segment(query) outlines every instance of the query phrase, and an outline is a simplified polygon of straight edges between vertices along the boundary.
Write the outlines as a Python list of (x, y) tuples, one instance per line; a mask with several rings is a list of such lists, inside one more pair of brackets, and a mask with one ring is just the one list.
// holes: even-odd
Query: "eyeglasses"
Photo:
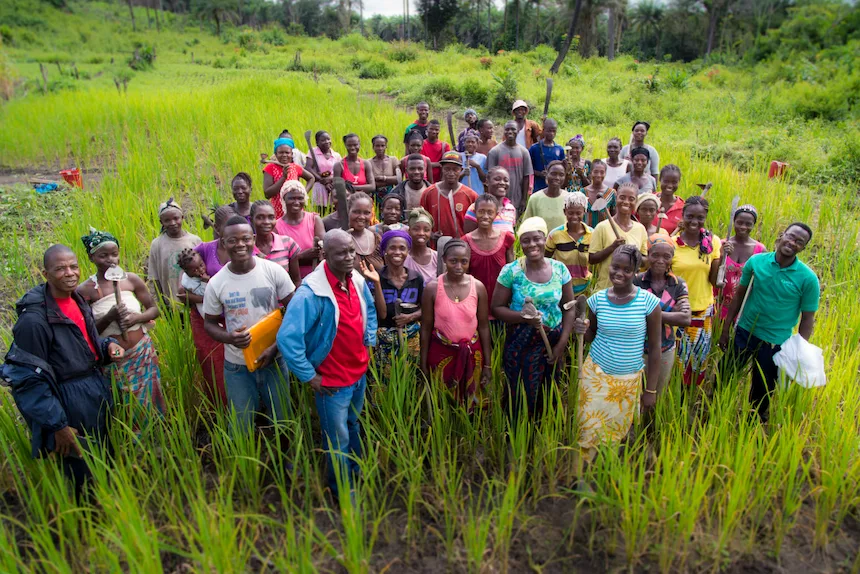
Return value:
[(245, 236), (241, 237), (231, 237), (224, 240), (224, 244), (228, 247), (233, 247), (239, 244), (239, 243), (247, 245), (253, 244), (255, 240), (255, 236)]

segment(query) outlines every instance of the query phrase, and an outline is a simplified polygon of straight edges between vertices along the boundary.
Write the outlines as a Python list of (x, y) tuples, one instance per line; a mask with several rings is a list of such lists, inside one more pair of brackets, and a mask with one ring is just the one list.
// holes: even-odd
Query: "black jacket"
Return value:
[(76, 324), (62, 314), (47, 285), (43, 284), (30, 290), (16, 304), (18, 319), (13, 329), (13, 343), (6, 357), (2, 372), (4, 379), (12, 386), (12, 393), (18, 407), (31, 429), (34, 455), (53, 449), (53, 433), (66, 426), (72, 426), (82, 433), (103, 433), (106, 428), (107, 410), (113, 404), (110, 388), (98, 367), (108, 362), (107, 347), (113, 339), (100, 339), (90, 308), (76, 292), (72, 296), (81, 310), (89, 336), (97, 350), (97, 356), (93, 353)]

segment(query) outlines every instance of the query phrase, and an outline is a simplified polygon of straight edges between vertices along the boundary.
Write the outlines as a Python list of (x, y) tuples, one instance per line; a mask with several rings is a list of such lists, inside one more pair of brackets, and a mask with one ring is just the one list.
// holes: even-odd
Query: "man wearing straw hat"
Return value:
[(535, 121), (527, 119), (529, 108), (528, 104), (523, 100), (516, 100), (512, 106), (512, 113), (517, 126), (517, 135), (516, 142), (527, 150), (540, 139), (542, 132), (540, 125)]

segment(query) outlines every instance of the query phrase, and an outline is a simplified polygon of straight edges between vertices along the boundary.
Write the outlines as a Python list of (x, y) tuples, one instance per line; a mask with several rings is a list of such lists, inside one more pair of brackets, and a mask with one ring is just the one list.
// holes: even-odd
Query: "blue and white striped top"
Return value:
[(643, 355), (643, 348), (647, 330), (646, 318), (659, 304), (659, 299), (651, 293), (636, 287), (636, 296), (629, 302), (622, 305), (611, 303), (607, 297), (608, 289), (601, 290), (587, 299), (588, 305), (597, 318), (597, 331), (590, 350), (591, 359), (608, 375), (625, 375), (635, 373), (644, 368)]

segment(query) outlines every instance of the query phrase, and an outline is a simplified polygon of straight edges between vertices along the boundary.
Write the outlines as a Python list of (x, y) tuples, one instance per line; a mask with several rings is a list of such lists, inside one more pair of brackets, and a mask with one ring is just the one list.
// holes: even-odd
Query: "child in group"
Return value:
[(580, 191), (591, 184), (590, 175), (592, 166), (591, 161), (581, 158), (585, 148), (585, 142), (582, 134), (578, 134), (568, 141), (568, 157), (566, 161), (568, 168), (569, 183), (567, 189), (569, 192)]
[(184, 304), (178, 296), (180, 284), (181, 270), (177, 262), (179, 254), (186, 248), (193, 248), (203, 242), (199, 237), (183, 229), (184, 214), (179, 204), (171, 197), (167, 201), (160, 204), (158, 208), (158, 216), (162, 227), (160, 235), (154, 239), (151, 245), (148, 263), (148, 275), (154, 282), (157, 291), (161, 296), (165, 305), (169, 310), (175, 304)]
[(181, 276), (181, 285), (185, 290), (187, 302), (195, 304), (199, 313), (203, 316), (203, 298), (207, 284), (210, 278), (206, 271), (206, 266), (204, 261), (200, 254), (192, 249), (183, 249), (178, 258), (178, 263), (183, 272)]
[(514, 247), (515, 240), (514, 235), (505, 231), (494, 224), (500, 205), (498, 200), (493, 194), (486, 194), (477, 198), (474, 207), (478, 228), (462, 237), (470, 247), (471, 255), (469, 270), (470, 274), (483, 283), (487, 291), (489, 301), (492, 301), (493, 294), (500, 272), (504, 266), (514, 260)]
[(529, 197), (528, 202), (523, 218), (538, 217), (543, 219), (550, 230), (565, 224), (564, 208), (566, 197), (570, 194), (562, 188), (566, 175), (565, 167), (563, 162), (556, 160), (550, 162), (545, 173), (548, 186), (541, 191), (535, 192)]
[(475, 130), (468, 130), (463, 137), (465, 151), (461, 152), (461, 158), (464, 167), (460, 178), (460, 182), (466, 185), (479, 195), (483, 195), (484, 191), (484, 183), (486, 179), (487, 158), (486, 155), (477, 152), (477, 147), (480, 136)]
[(583, 222), (588, 203), (587, 197), (581, 192), (574, 192), (567, 195), (564, 205), (564, 212), (567, 223), (551, 230), (547, 238), (545, 250), (546, 257), (558, 260), (566, 266), (571, 275), (574, 296), (583, 293), (588, 287), (591, 277), (588, 253), (593, 229)]
[(409, 156), (415, 154), (420, 155), (424, 158), (425, 166), (424, 176), (431, 185), (436, 181), (433, 177), (433, 172), (430, 159), (423, 155), (422, 150), (424, 139), (419, 132), (414, 132), (410, 137), (407, 143), (407, 153), (400, 161), (400, 169), (403, 179), (406, 180), (408, 175), (407, 164)]
[(555, 161), (564, 161), (565, 157), (564, 148), (554, 142), (557, 132), (558, 125), (555, 119), (546, 118), (543, 123), (543, 130), (541, 136), (541, 140), (532, 145), (529, 149), (529, 152), (533, 166), (534, 172), (534, 193), (547, 187), (546, 177), (548, 166)]
[(417, 117), (416, 121), (408, 125), (404, 134), (404, 143), (407, 149), (407, 155), (410, 153), (409, 146), (413, 134), (417, 134), (421, 136), (422, 141), (427, 138), (428, 120), (430, 112), (429, 104), (426, 102), (420, 102), (415, 106)]
[(441, 127), (439, 121), (434, 119), (429, 122), (427, 132), (427, 136), (422, 145), (421, 153), (431, 161), (432, 172), (433, 178), (431, 183), (440, 181), (441, 177), (441, 160), (444, 154), (451, 150), (450, 145), (446, 142), (439, 139)]
[(607, 157), (603, 162), (606, 168), (603, 183), (608, 187), (613, 187), (616, 181), (632, 169), (631, 163), (629, 159), (620, 159), (619, 157), (623, 145), (620, 138), (614, 137), (607, 142)]
[(381, 200), (381, 208), (382, 222), (372, 226), (370, 229), (379, 236), (390, 230), (407, 230), (408, 226), (401, 221), (403, 210), (403, 200), (401, 196), (395, 193), (389, 193)]
[[(659, 226), (659, 220), (657, 216), (659, 206), (658, 195), (650, 193), (643, 193), (636, 200), (634, 218), (644, 226), (649, 236), (662, 231)], [(668, 233), (664, 232), (668, 237)]]
[(586, 223), (593, 228), (606, 217), (605, 212), (593, 210), (591, 206), (599, 198), (604, 197), (607, 201), (607, 211), (610, 215), (615, 213), (615, 196), (614, 189), (607, 186), (604, 179), (607, 173), (608, 165), (601, 160), (597, 159), (592, 162), (591, 184), (585, 187), (582, 192), (586, 194), (588, 201), (588, 205), (586, 211)]

